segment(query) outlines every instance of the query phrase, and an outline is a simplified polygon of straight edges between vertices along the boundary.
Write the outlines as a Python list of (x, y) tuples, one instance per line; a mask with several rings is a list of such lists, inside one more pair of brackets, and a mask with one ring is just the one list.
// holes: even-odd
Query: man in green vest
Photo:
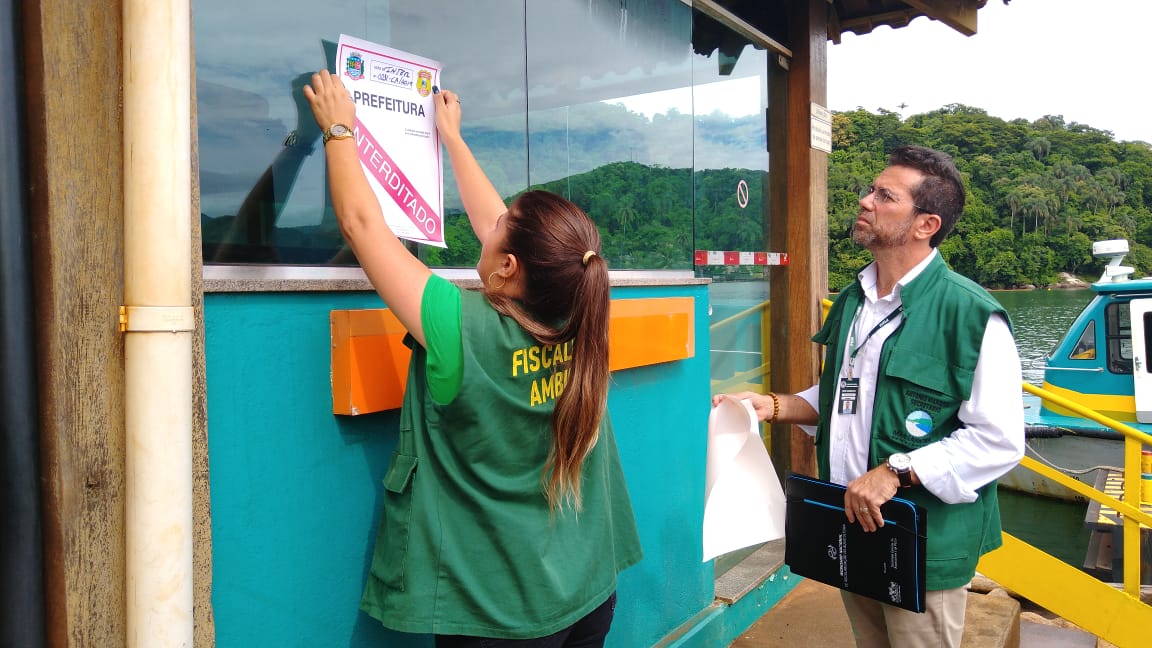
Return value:
[(960, 646), (967, 589), (980, 556), (1002, 544), (995, 480), (1016, 465), (1024, 454), (1024, 431), (1020, 360), (1006, 312), (983, 288), (949, 269), (937, 250), (963, 211), (966, 192), (953, 160), (943, 152), (907, 145), (891, 153), (888, 166), (862, 194), (852, 239), (872, 253), (874, 259), (836, 299), (822, 328), (812, 339), (825, 346), (825, 364), (819, 384), (796, 395), (743, 393), (715, 397), (749, 398), (762, 421), (800, 424), (815, 438), (819, 477), (847, 486), (844, 503), (847, 519), (871, 533), (884, 524), (879, 506), (898, 494), (927, 508), (926, 612), (919, 614), (843, 591), (842, 596), (858, 646)]

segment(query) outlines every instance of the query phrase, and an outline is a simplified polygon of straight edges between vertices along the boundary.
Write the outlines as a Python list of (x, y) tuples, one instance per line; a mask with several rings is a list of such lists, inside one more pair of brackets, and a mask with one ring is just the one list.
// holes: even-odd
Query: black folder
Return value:
[(859, 523), (849, 523), (844, 510), (845, 486), (791, 473), (786, 479), (785, 562), (793, 573), (895, 606), (923, 613), (925, 594), (926, 513), (924, 508), (906, 499), (894, 498), (881, 507), (885, 525), (871, 533), (865, 533)]

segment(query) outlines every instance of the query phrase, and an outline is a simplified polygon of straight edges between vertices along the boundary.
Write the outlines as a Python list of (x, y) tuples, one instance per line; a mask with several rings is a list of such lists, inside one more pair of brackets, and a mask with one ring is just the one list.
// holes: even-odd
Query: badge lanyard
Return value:
[(851, 415), (856, 413), (859, 390), (859, 379), (853, 376), (854, 364), (858, 353), (874, 334), (902, 313), (902, 305), (897, 307), (873, 327), (857, 346), (856, 341), (856, 331), (861, 313), (863, 309), (863, 302), (857, 308), (851, 321), (848, 341), (849, 357), (846, 377), (840, 379), (839, 401), (839, 413)]

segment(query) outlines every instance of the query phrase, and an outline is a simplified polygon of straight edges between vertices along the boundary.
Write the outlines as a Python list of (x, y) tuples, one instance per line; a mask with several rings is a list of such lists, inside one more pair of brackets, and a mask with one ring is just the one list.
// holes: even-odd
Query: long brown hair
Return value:
[(520, 195), (508, 209), (504, 252), (516, 255), (524, 274), (524, 294), (519, 303), (499, 294), (486, 294), (495, 309), (511, 317), (541, 344), (560, 344), (573, 340), (573, 358), (565, 388), (557, 400), (552, 416), (552, 445), (541, 477), (551, 510), (569, 500), (577, 512), (581, 507), (581, 471), (583, 462), (598, 441), (599, 427), (605, 412), (609, 379), (608, 356), (608, 328), (610, 289), (607, 264), (600, 255), (600, 235), (594, 223), (579, 207), (552, 192), (533, 190)]

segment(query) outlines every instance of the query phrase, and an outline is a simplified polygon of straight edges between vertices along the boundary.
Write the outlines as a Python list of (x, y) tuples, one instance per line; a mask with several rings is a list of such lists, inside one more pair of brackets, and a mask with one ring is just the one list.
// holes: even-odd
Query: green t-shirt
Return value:
[(425, 336), (428, 387), (435, 401), (442, 404), (450, 402), (456, 396), (461, 383), (463, 367), (463, 352), (461, 344), (461, 289), (439, 275), (432, 275), (428, 280), (424, 290), (421, 308), (421, 321)]
[(554, 512), (549, 509), (540, 478), (551, 445), (551, 412), (566, 383), (572, 345), (540, 345), (510, 318), (498, 314), (480, 293), (462, 291), (435, 276), (426, 287), (422, 311), (427, 350), (414, 343), (401, 418), (398, 446), (384, 480), (384, 511), (361, 607), (386, 626), (404, 632), (524, 639), (548, 635), (567, 627), (601, 604), (616, 588), (616, 574), (640, 560), (642, 553), (610, 420), (605, 414), (597, 443), (584, 462), (582, 473), (583, 510), (577, 515), (570, 507)]

